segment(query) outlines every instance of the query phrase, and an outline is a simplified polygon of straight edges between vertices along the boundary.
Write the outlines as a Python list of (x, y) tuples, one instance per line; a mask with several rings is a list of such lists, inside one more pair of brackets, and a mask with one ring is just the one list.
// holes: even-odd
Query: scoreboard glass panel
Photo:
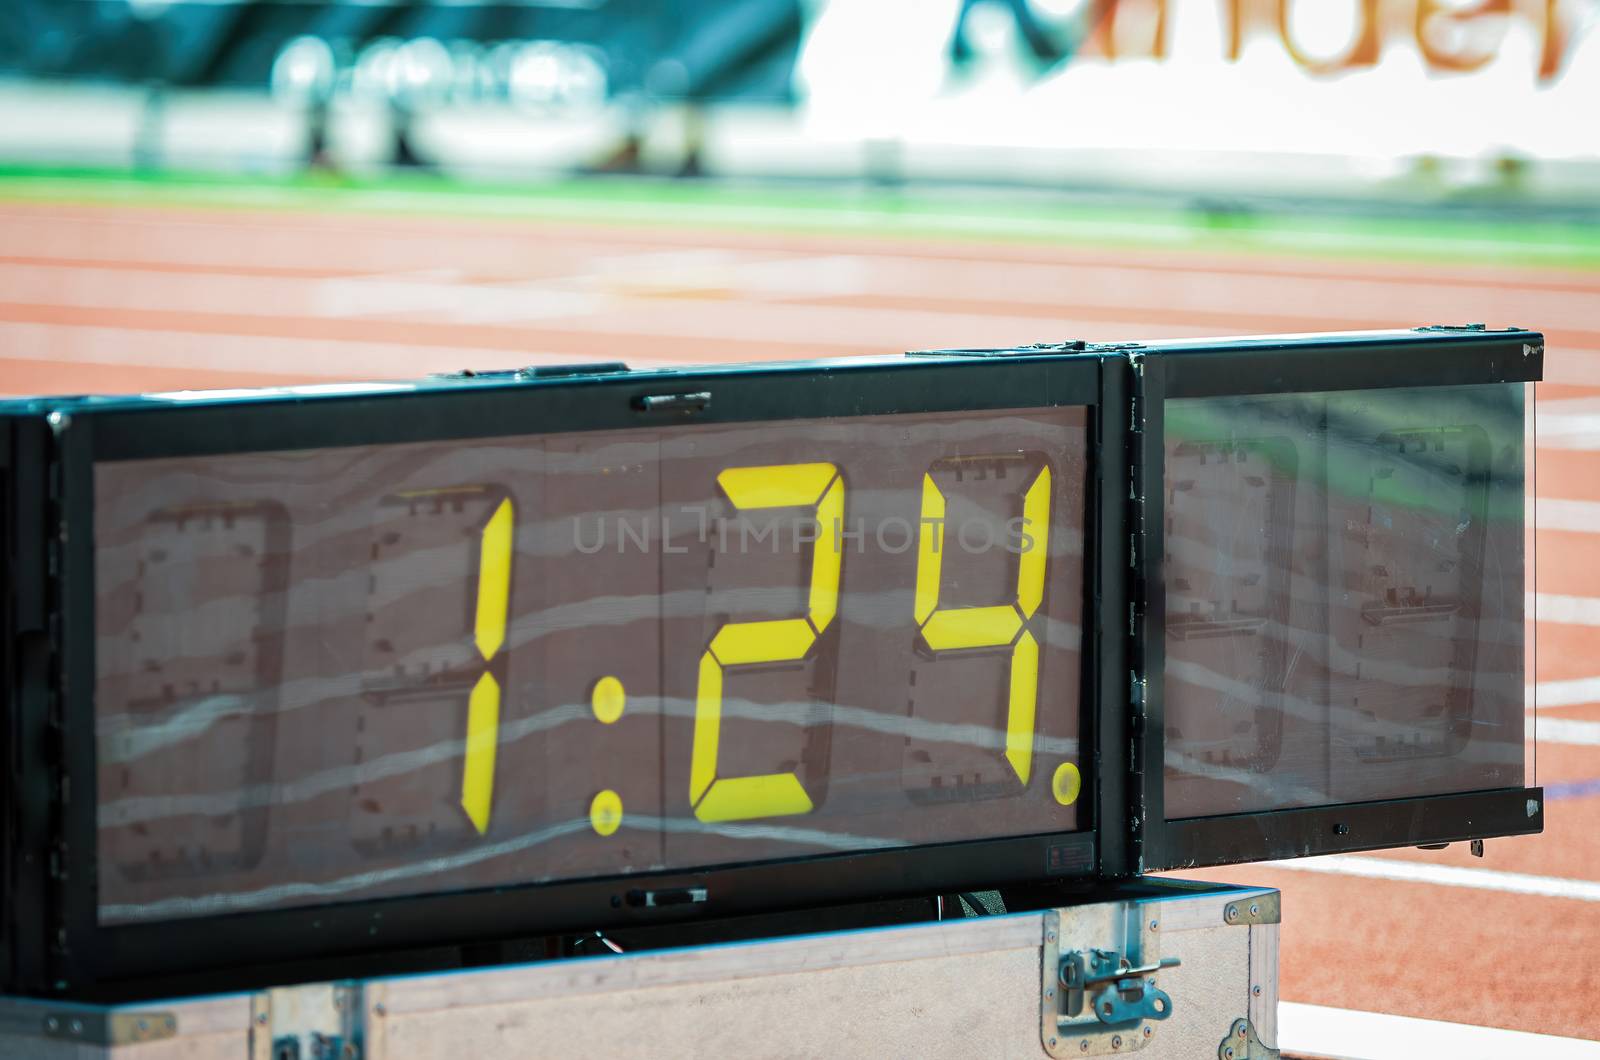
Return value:
[(1405, 798), (1419, 795), (1520, 787), (1526, 784), (1524, 686), (1527, 681), (1525, 514), (1525, 385), (1505, 384), (1171, 399), (1164, 411), (1165, 811), (1169, 819)]
[(1084, 761), (1080, 737), (1087, 446), (1082, 406), (552, 434), (116, 461), (94, 467), (95, 711), (99, 920), (115, 924), (684, 869), (729, 863), (1078, 830)]

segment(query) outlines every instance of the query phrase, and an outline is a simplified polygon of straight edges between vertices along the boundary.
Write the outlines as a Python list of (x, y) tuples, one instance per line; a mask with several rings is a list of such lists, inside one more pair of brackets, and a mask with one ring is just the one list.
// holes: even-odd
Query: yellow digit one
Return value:
[(805, 618), (726, 623), (719, 628), (700, 661), (691, 761), (689, 795), (697, 819), (712, 822), (803, 814), (812, 811), (813, 804), (794, 772), (719, 778), (717, 771), (723, 697), (723, 677), (726, 667), (802, 659), (836, 615), (841, 571), (840, 537), (835, 531), (843, 517), (845, 488), (832, 463), (803, 464), (731, 468), (719, 473), (718, 482), (735, 507), (742, 510), (813, 506), (818, 527), (813, 554)]
[(470, 693), (463, 770), (461, 805), (479, 834), (486, 833), (490, 821), (502, 689), (488, 667), (504, 643), (507, 623), (513, 543), (514, 510), (509, 497), (500, 503), (482, 531), (474, 638), (475, 645), (486, 667)]
[(1015, 602), (996, 606), (939, 609), (946, 501), (931, 475), (924, 475), (917, 572), (914, 599), (914, 618), (928, 647), (934, 651), (1011, 646), (1005, 749), (1005, 757), (1024, 786), (1030, 780), (1037, 692), (1039, 676), (1039, 646), (1024, 624), (1042, 605), (1046, 575), (1051, 482), (1048, 464), (1042, 468), (1024, 496), (1023, 515), (1031, 546), (1020, 554)]

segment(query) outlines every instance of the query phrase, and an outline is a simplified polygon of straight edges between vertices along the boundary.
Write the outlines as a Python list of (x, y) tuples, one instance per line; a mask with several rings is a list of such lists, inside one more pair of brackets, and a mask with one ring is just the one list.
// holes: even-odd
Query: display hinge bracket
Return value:
[(1047, 353), (1103, 353), (1142, 349), (1144, 344), (1133, 342), (1109, 343), (1094, 343), (1080, 339), (1061, 342), (1036, 343), (1012, 347), (984, 349), (974, 348), (961, 348), (905, 351), (904, 357), (928, 357), (999, 358)]
[(1174, 1002), (1158, 985), (1157, 974), (1180, 963), (1178, 957), (1161, 958), (1159, 920), (1151, 907), (1137, 902), (1112, 902), (1045, 912), (1041, 970), (1041, 1039), (1051, 1057), (1124, 1054), (1143, 1048), (1155, 1035), (1155, 1024), (1170, 1017)]
[(1419, 332), (1438, 332), (1459, 333), (1464, 332), (1481, 333), (1514, 333), (1527, 331), (1528, 329), (1513, 325), (1502, 328), (1489, 328), (1483, 323), (1468, 323), (1464, 324), (1436, 324), (1417, 327), (1412, 330)]
[(626, 363), (618, 361), (582, 362), (562, 364), (535, 365), (512, 369), (491, 369), (483, 370), (465, 369), (449, 372), (432, 373), (427, 378), (448, 381), (520, 382), (531, 380), (593, 375), (624, 374), (631, 371)]
[(1260, 1039), (1253, 1025), (1249, 1019), (1242, 1017), (1234, 1021), (1227, 1034), (1218, 1047), (1218, 1060), (1280, 1060), (1280, 1050), (1266, 1046)]

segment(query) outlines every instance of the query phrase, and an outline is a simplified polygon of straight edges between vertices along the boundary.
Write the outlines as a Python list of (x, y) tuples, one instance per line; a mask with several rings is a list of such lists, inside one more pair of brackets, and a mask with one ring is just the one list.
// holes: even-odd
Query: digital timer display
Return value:
[(1045, 408), (650, 428), (105, 462), (94, 467), (95, 657), (99, 919), (107, 924), (229, 913), (1079, 829), (1084, 757), (1080, 747), (1087, 453), (1085, 408)]

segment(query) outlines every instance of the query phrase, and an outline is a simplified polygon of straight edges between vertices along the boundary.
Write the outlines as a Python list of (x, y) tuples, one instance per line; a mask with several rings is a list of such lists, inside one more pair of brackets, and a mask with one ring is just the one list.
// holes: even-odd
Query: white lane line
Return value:
[(1535, 616), (1539, 623), (1552, 623), (1591, 626), (1600, 626), (1600, 598), (1541, 593), (1535, 593), (1534, 598)]
[(1540, 717), (1534, 723), (1538, 743), (1580, 746), (1600, 746), (1600, 722), (1558, 718)]
[(1278, 1048), (1286, 1054), (1318, 1060), (1412, 1060), (1424, 1056), (1448, 1057), (1452, 1060), (1501, 1060), (1506, 1057), (1538, 1057), (1542, 1060), (1593, 1060), (1600, 1057), (1600, 1043), (1541, 1034), (1281, 1001), (1278, 1007)]
[(1577, 532), (1600, 532), (1600, 502), (1546, 498), (1541, 497), (1536, 500), (1536, 529)]
[(1600, 399), (1594, 398), (1539, 400), (1536, 406), (1537, 444), (1542, 448), (1577, 450), (1600, 450)]
[(1440, 864), (1403, 861), (1364, 856), (1333, 855), (1284, 861), (1264, 862), (1265, 867), (1294, 871), (1344, 875), (1383, 880), (1439, 885), (1600, 903), (1600, 882), (1471, 868)]
[(1537, 398), (1538, 419), (1543, 420), (1547, 415), (1566, 416), (1580, 416), (1586, 414), (1593, 416), (1600, 421), (1600, 396), (1556, 399)]
[(1600, 676), (1538, 683), (1532, 690), (1534, 702), (1539, 710), (1557, 709), (1600, 702)]

